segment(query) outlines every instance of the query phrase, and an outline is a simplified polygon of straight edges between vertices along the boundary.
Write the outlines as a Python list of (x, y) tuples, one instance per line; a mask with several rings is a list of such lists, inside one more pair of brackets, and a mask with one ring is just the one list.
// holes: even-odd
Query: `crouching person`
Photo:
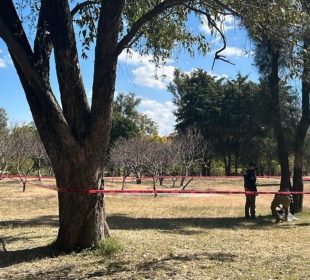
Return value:
[[(280, 222), (283, 218), (283, 216), (280, 215), (280, 211), (277, 210), (277, 208), (282, 208), (284, 212), (284, 221), (288, 221), (289, 207), (291, 203), (292, 199), (292, 196), (289, 194), (275, 194), (274, 198), (271, 204), (271, 209), (273, 217), (276, 219), (276, 222)], [(286, 188), (285, 189), (281, 189), (277, 192), (289, 192), (290, 190)]]

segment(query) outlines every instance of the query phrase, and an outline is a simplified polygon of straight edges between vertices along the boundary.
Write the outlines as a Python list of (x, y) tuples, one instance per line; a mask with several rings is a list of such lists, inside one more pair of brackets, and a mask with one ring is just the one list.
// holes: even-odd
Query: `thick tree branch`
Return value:
[(61, 98), (64, 115), (73, 132), (78, 139), (82, 142), (88, 128), (89, 107), (80, 71), (78, 56), (72, 18), (67, 0), (60, 0), (56, 1), (52, 0), (44, 0), (48, 7), (48, 22), (51, 29), (51, 35), (54, 47), (56, 68), (61, 96)]
[(151, 10), (141, 17), (134, 23), (133, 24), (131, 28), (128, 32), (119, 42), (117, 48), (117, 56), (121, 53), (123, 49), (127, 48), (131, 43), (132, 39), (134, 39), (136, 35), (139, 31), (143, 25), (150, 21), (157, 16), (167, 10), (175, 6), (189, 2), (192, 2), (192, 0), (166, 0), (157, 5)]
[[(162, 2), (155, 5), (153, 9), (148, 12), (136, 21), (132, 26), (128, 33), (122, 38), (118, 44), (117, 51), (118, 56), (121, 53), (123, 49), (127, 48), (134, 43), (137, 39), (136, 35), (142, 27), (145, 24), (150, 21), (157, 16), (162, 13), (169, 9), (179, 5), (185, 5), (193, 11), (195, 9), (189, 5), (194, 0), (167, 0)], [(221, 8), (225, 9), (234, 14), (237, 15), (235, 11), (227, 5), (218, 0), (213, 0), (212, 2), (217, 5)], [(202, 1), (199, 5), (210, 6), (211, 8), (209, 1)], [(218, 30), (221, 35), (223, 35), (221, 31)], [(228, 62), (222, 58), (218, 57), (218, 58)], [(217, 28), (216, 24), (214, 28)], [(225, 45), (225, 40), (224, 43)]]
[(78, 4), (71, 10), (71, 16), (74, 17), (79, 11), (88, 6), (101, 3), (103, 1), (99, 0), (88, 0), (90, 1), (85, 1)]
[[(21, 24), (17, 14), (12, 0), (2, 0), (0, 3), (0, 37), (5, 41), (23, 86), (36, 124), (41, 135), (44, 134), (48, 134), (49, 138), (65, 138), (65, 144), (74, 146), (76, 143), (66, 122), (60, 108), (49, 87), (37, 70), (33, 62), (34, 60), (32, 51)], [(48, 127), (54, 127), (50, 131), (40, 124), (49, 125)], [(46, 140), (45, 145), (48, 144)]]
[(95, 141), (96, 145), (104, 146), (104, 144), (99, 144), (108, 141), (111, 122), (111, 113), (113, 97), (114, 96), (117, 60), (117, 56), (116, 52), (121, 16), (125, 3), (125, 0), (105, 0), (102, 4), (98, 25), (97, 43), (95, 50), (95, 60), (93, 86), (93, 92), (91, 112), (91, 141)]
[(41, 70), (41, 74), (47, 83), (49, 83), (50, 56), (52, 49), (52, 42), (50, 34), (50, 29), (46, 20), (47, 16), (48, 8), (46, 4), (46, 1), (42, 1), (39, 16), (36, 35), (34, 43), (34, 53), (35, 65), (40, 66), (37, 68)]

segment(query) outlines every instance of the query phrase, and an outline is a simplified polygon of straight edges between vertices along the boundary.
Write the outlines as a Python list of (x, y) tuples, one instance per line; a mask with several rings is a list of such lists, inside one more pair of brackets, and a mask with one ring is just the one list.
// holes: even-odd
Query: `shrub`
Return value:
[(114, 238), (109, 237), (99, 242), (95, 245), (95, 250), (96, 254), (103, 256), (110, 256), (114, 254), (121, 249), (121, 245), (119, 244), (118, 240)]

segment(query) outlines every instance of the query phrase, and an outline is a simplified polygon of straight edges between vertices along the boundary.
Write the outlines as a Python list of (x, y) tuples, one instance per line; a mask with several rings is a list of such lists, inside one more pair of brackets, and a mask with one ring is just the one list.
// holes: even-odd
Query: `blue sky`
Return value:
[[(227, 48), (223, 53), (228, 60), (236, 64), (232, 65), (221, 61), (216, 62), (213, 70), (211, 70), (214, 53), (221, 45), (219, 41), (219, 37), (212, 37), (206, 23), (200, 24), (196, 21), (192, 20), (188, 23), (192, 28), (205, 33), (212, 49), (210, 53), (203, 57), (198, 55), (193, 58), (183, 52), (174, 57), (163, 66), (156, 70), (154, 63), (150, 61), (152, 56), (142, 56), (131, 49), (131, 56), (125, 52), (120, 55), (118, 64), (116, 88), (116, 93), (123, 92), (133, 92), (142, 99), (139, 110), (145, 113), (153, 119), (159, 126), (159, 131), (161, 135), (166, 135), (172, 132), (175, 121), (173, 114), (174, 106), (172, 102), (172, 95), (166, 89), (167, 85), (172, 81), (174, 69), (178, 68), (184, 71), (189, 72), (196, 68), (200, 68), (214, 75), (221, 77), (227, 77), (234, 78), (237, 73), (248, 74), (250, 79), (256, 81), (258, 77), (256, 68), (252, 65), (253, 59), (249, 54), (251, 51), (251, 44), (246, 35), (246, 32), (238, 27), (238, 23), (231, 16), (225, 18), (223, 26), (227, 40)], [(10, 124), (16, 123), (29, 122), (32, 120), (31, 114), (22, 88), (4, 42), (0, 40), (0, 107), (4, 107), (8, 114)], [(90, 100), (91, 98), (91, 92), (94, 56), (92, 51), (90, 51), (87, 60), (80, 59), (80, 63), (85, 86)], [(56, 76), (52, 58), (51, 78), (53, 90), (56, 96), (59, 94)], [(158, 77), (165, 73), (165, 78), (155, 79), (155, 71)]]

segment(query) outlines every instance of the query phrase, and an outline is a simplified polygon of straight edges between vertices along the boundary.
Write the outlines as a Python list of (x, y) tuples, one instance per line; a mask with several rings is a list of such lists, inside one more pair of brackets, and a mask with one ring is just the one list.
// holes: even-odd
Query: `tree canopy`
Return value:
[(120, 92), (113, 103), (113, 108), (112, 123), (110, 141), (112, 144), (118, 137), (127, 138), (138, 136), (153, 136), (158, 135), (157, 126), (153, 120), (145, 114), (138, 111), (137, 107), (140, 103), (142, 99), (135, 97), (134, 93), (125, 94)]
[[(226, 175), (230, 175), (233, 162), (235, 166), (235, 173), (238, 173), (238, 167), (241, 163), (244, 167), (250, 161), (254, 160), (261, 163), (262, 167), (269, 166), (268, 159), (269, 152), (267, 145), (271, 145), (267, 140), (275, 141), (271, 131), (272, 127), (270, 120), (271, 107), (269, 103), (270, 97), (263, 80), (259, 84), (249, 81), (247, 76), (243, 76), (239, 73), (236, 78), (231, 80), (223, 79), (217, 80), (202, 70), (198, 69), (189, 74), (176, 71), (174, 81), (169, 88), (174, 96), (174, 102), (177, 107), (175, 114), (177, 118), (177, 123), (176, 127), (180, 132), (185, 131), (186, 127), (194, 126), (200, 130), (213, 148), (213, 156), (223, 161), (226, 171)], [(300, 108), (295, 96), (289, 87), (282, 84), (281, 89), (281, 104), (282, 120), (287, 136), (293, 133), (295, 128)], [(291, 148), (293, 142), (288, 142)]]

